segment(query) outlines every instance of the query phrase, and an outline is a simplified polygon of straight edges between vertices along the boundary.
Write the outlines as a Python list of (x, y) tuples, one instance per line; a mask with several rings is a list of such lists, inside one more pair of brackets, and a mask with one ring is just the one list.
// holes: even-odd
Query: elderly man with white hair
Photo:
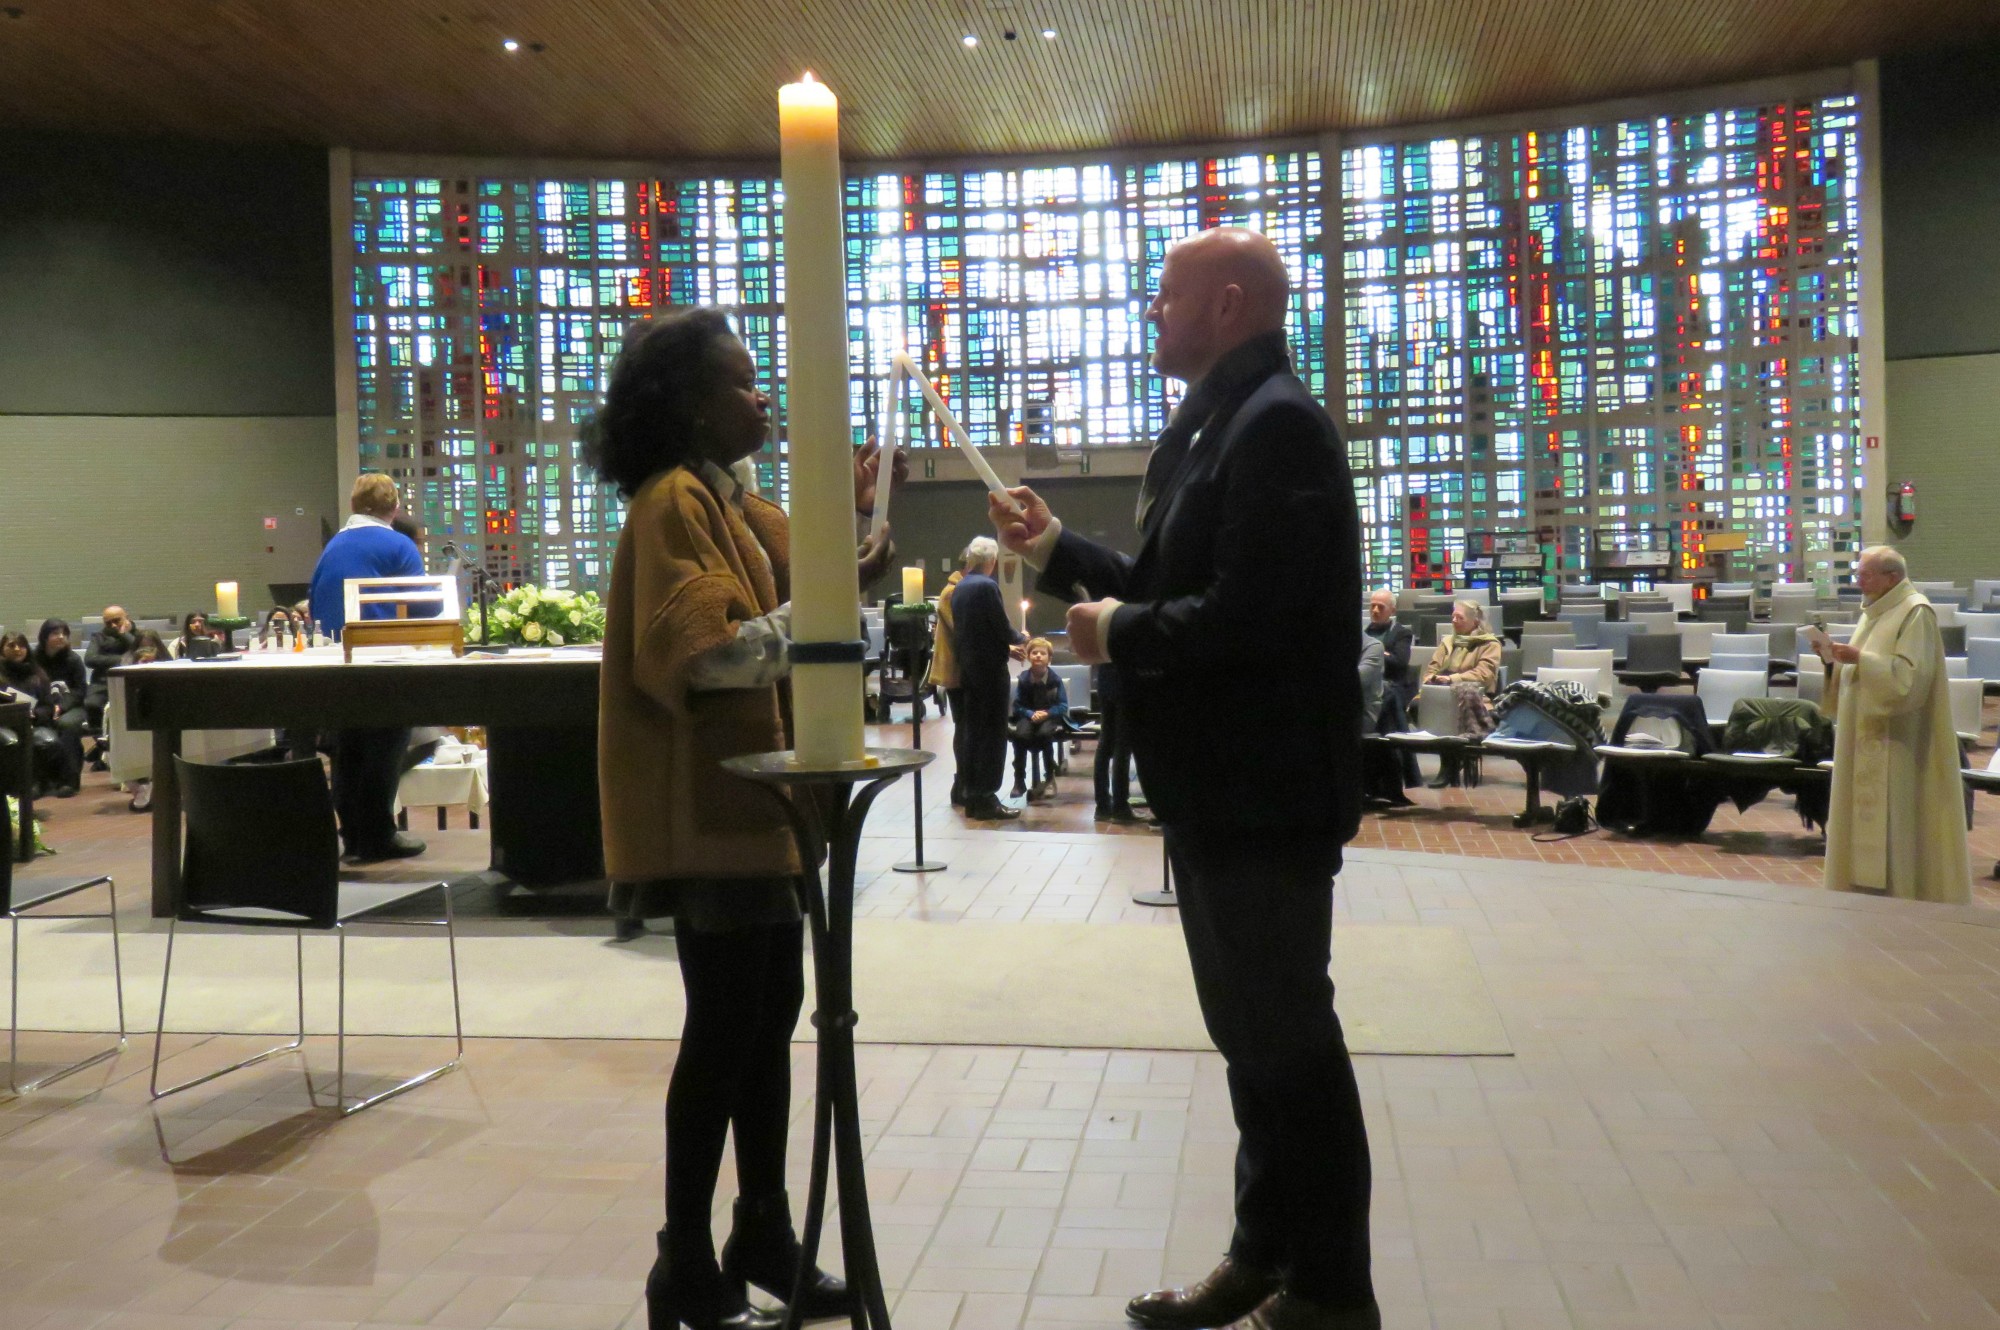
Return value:
[(1908, 580), (1904, 557), (1888, 546), (1864, 549), (1856, 565), (1856, 579), (1866, 599), (1863, 615), (1850, 644), (1825, 643), (1828, 676), (1823, 708), (1836, 718), (1836, 737), (1824, 880), (1829, 889), (1873, 892), (1915, 899), (1962, 904), (1968, 902), (1970, 874), (1959, 747), (1952, 720), (1943, 647), (1933, 608)]

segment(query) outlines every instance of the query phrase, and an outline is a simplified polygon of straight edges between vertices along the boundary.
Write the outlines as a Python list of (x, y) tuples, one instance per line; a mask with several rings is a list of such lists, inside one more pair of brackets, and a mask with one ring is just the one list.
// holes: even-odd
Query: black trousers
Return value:
[(349, 854), (367, 854), (391, 844), (396, 832), (393, 808), (410, 734), (408, 726), (339, 730), (335, 735), (332, 770), (332, 787), (341, 836)]
[(1098, 810), (1105, 811), (1127, 806), (1129, 799), (1130, 738), (1123, 721), (1121, 704), (1111, 699), (1100, 697), (1098, 718), (1099, 734), (1093, 768), (1095, 801)]
[(1356, 1080), (1335, 1009), (1329, 973), (1333, 879), (1342, 862), (1339, 842), (1321, 835), (1199, 831), (1169, 825), (1165, 832), (1197, 994), (1207, 1030), (1227, 1063), (1227, 1079), (1239, 1136), (1232, 1257), (1246, 1265), (1280, 1273), (1292, 1293), (1336, 1310), (1373, 1303), (1369, 1241), (1370, 1155)]
[(1044, 775), (1048, 775), (1056, 737), (1063, 733), (1065, 726), (1059, 721), (1051, 718), (1038, 722), (1015, 717), (1009, 723), (1009, 736), (1013, 749), (1013, 769), (1016, 782), (1022, 782), (1025, 778), (1028, 754), (1033, 750), (1043, 753)]
[(725, 1140), (733, 1127), (739, 1194), (746, 1198), (765, 1198), (783, 1191), (790, 1106), (790, 1041), (803, 1003), (803, 924), (799, 922), (723, 932), (699, 932), (677, 917), (676, 943), (686, 998), (686, 1018), (666, 1100), (666, 1225), (669, 1247), (677, 1261), (712, 1262), (715, 1258), (710, 1219)]
[(969, 801), (997, 795), (1004, 775), (1008, 732), (1009, 700), (1006, 675), (1002, 672), (996, 681), (967, 678), (960, 689), (962, 705), (957, 722), (963, 745), (959, 752), (962, 790)]
[(964, 696), (962, 688), (954, 687), (944, 690), (944, 696), (948, 706), (948, 713), (953, 722), (952, 744), (954, 763), (952, 789), (958, 801), (963, 802), (964, 781), (967, 768), (964, 744), (967, 729), (964, 723)]

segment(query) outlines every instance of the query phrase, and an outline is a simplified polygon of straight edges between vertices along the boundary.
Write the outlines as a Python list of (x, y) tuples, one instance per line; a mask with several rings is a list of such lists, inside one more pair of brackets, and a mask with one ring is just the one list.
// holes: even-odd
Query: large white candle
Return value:
[[(855, 550), (842, 225), (842, 179), (838, 142), (838, 104), (830, 89), (806, 77), (782, 88), (779, 97), (787, 375), (786, 400), (791, 476), (791, 582), (794, 637), (801, 644), (848, 642), (858, 637), (860, 618)], [(796, 754), (801, 765), (818, 768), (863, 760), (862, 666), (858, 661), (796, 664), (792, 677)]]
[(239, 584), (234, 581), (215, 583), (216, 613), (219, 618), (237, 618), (239, 611)]

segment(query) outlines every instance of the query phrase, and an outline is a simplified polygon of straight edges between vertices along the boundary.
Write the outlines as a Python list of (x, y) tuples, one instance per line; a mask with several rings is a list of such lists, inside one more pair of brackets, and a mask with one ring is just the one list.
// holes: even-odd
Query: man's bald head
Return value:
[(1230, 227), (1205, 230), (1169, 250), (1159, 287), (1147, 316), (1158, 328), (1153, 363), (1162, 374), (1191, 382), (1202, 377), (1221, 357), (1253, 337), (1283, 330), (1290, 293), (1290, 276), (1280, 255), (1267, 237), (1248, 229)]

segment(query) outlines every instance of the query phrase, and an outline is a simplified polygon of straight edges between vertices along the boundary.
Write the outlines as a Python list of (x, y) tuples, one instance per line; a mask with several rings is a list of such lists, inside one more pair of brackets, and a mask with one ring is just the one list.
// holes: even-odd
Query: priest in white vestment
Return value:
[(1828, 674), (1823, 708), (1835, 717), (1836, 737), (1824, 880), (1829, 889), (1866, 891), (1922, 900), (1962, 904), (1968, 902), (1970, 877), (1960, 753), (1952, 719), (1943, 647), (1933, 606), (1908, 580), (1903, 556), (1887, 546), (1862, 551), (1855, 573), (1866, 604), (1852, 642), (1827, 646)]

